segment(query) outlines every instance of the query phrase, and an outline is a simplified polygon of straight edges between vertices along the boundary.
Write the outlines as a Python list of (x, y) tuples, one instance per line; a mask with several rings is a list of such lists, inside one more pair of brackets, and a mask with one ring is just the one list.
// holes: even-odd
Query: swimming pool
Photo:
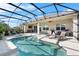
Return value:
[(12, 42), (16, 45), (17, 49), (17, 56), (65, 56), (66, 54), (66, 50), (62, 48), (60, 48), (55, 44), (43, 41), (40, 40), (40, 42), (36, 36), (25, 36), (27, 37), (23, 37), (15, 38), (11, 39), (11, 43)]

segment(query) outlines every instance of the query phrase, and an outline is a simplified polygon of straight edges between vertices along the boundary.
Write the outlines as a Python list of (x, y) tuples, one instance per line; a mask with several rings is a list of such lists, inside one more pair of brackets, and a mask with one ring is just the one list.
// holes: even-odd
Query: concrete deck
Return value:
[(0, 56), (9, 56), (14, 54), (18, 51), (16, 51), (16, 47), (12, 42), (4, 40), (0, 40)]
[[(70, 56), (77, 56), (78, 55), (79, 57), (79, 41), (75, 40), (77, 39), (69, 38), (71, 39), (64, 41), (62, 41), (58, 44), (61, 46), (66, 50), (67, 50), (67, 55)], [(56, 43), (58, 39), (56, 38), (51, 39), (48, 37), (43, 37), (41, 40), (53, 43), (57, 44)], [(37, 36), (42, 37), (44, 35), (39, 35)]]

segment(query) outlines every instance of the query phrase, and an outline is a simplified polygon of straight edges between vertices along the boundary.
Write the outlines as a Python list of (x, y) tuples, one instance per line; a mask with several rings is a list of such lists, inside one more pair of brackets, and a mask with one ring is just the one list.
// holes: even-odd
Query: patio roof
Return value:
[[(10, 24), (15, 24), (16, 27), (18, 23), (20, 26), (20, 24), (29, 23), (29, 22), (41, 20), (41, 18), (44, 20), (48, 18), (46, 17), (50, 18), (54, 16), (52, 15), (55, 15), (55, 17), (59, 17), (60, 16), (61, 17), (60, 13), (61, 14), (63, 12), (67, 12), (62, 14), (65, 15), (63, 16), (74, 13), (78, 13), (79, 12), (78, 8), (74, 7), (71, 7), (74, 6), (78, 6), (79, 4), (71, 4), (66, 3), (62, 4), (61, 2), (61, 4), (57, 3), (6, 3), (4, 4), (0, 4), (0, 21), (3, 22), (4, 22), (10, 25), (11, 27), (12, 25)], [(69, 5), (73, 5), (71, 6)], [(73, 11), (75, 12), (72, 12)], [(68, 12), (70, 13), (67, 13)]]

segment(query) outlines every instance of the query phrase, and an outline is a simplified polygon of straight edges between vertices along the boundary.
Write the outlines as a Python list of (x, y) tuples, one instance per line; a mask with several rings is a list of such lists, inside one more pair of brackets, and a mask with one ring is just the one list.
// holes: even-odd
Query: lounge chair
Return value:
[(60, 47), (59, 42), (62, 41), (66, 40), (67, 39), (65, 35), (67, 33), (65, 32), (61, 32), (61, 33), (58, 38), (58, 40), (56, 44)]
[(50, 39), (54, 38), (58, 38), (61, 33), (60, 31), (53, 31), (51, 35), (49, 37)]
[(60, 41), (67, 39), (65, 35), (66, 35), (66, 34), (65, 30), (63, 33), (62, 31), (58, 38)]
[(55, 38), (58, 38), (60, 36), (61, 32), (62, 31), (55, 31)]
[(65, 35), (67, 33), (65, 32), (61, 32), (61, 33), (58, 38), (57, 44), (59, 44), (60, 41), (63, 41), (67, 39)]
[(55, 32), (53, 32), (49, 37), (49, 39), (55, 38)]

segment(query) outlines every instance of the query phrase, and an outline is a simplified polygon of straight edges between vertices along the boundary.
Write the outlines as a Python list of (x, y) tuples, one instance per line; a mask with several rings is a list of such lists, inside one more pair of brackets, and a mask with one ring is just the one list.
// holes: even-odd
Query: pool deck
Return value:
[[(7, 40), (9, 40), (13, 38), (24, 36), (36, 35), (38, 38), (38, 39), (42, 39), (41, 40), (53, 43), (57, 44), (56, 43), (58, 39), (57, 38), (53, 38), (51, 39), (45, 35), (41, 34), (37, 35), (39, 34), (33, 33), (27, 33), (23, 34), (19, 34), (11, 36), (9, 36), (3, 37), (7, 39), (0, 41), (0, 55), (2, 52), (2, 55), (4, 55), (8, 53), (9, 52), (8, 56), (9, 55), (12, 55), (10, 56), (15, 55), (16, 55), (16, 46)], [(60, 42), (59, 45), (62, 46), (66, 51), (67, 49), (67, 55), (70, 56), (79, 56), (79, 43), (76, 39), (72, 39), (71, 37), (71, 39), (64, 41)], [(2, 42), (3, 42), (3, 43), (2, 44)], [(6, 42), (8, 43), (5, 43)], [(7, 45), (7, 46), (6, 47), (6, 45)]]
[(0, 40), (0, 56), (4, 56), (13, 55), (15, 54), (16, 56), (16, 47), (12, 42), (4, 40)]
[[(70, 39), (65, 41), (62, 41), (58, 44), (63, 47), (64, 47), (65, 50), (67, 50), (67, 55), (70, 56), (77, 56), (78, 55), (79, 57), (79, 40), (78, 42), (75, 38), (74, 40), (72, 37)], [(41, 40), (53, 43), (57, 44), (55, 43), (59, 40), (57, 38), (53, 38), (51, 39), (45, 35), (40, 34), (42, 35), (38, 35), (36, 33), (36, 36), (38, 36), (38, 39), (42, 38), (41, 39)]]
[[(67, 50), (67, 55), (70, 56), (79, 56), (79, 41), (75, 40), (77, 39), (69, 38), (71, 39), (64, 41), (62, 41), (58, 44), (61, 46), (66, 50)], [(57, 38), (53, 38), (51, 39), (48, 37), (43, 37), (41, 40), (53, 43), (57, 44), (56, 43), (58, 39)], [(38, 37), (42, 37), (44, 35), (38, 35)]]

